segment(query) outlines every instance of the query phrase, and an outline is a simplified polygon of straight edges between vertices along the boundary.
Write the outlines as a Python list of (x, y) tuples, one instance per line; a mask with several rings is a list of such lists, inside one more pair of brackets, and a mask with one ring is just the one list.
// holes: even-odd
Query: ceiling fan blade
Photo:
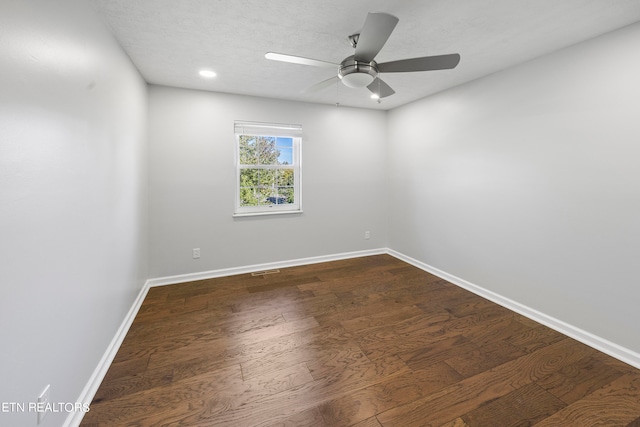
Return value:
[(355, 60), (368, 62), (372, 61), (385, 44), (398, 22), (398, 18), (392, 15), (384, 13), (369, 13), (367, 17), (358, 39), (355, 51)]
[(277, 53), (269, 52), (264, 55), (266, 59), (298, 64), (311, 66), (328, 68), (337, 69), (339, 66), (339, 64), (297, 56)]
[(456, 67), (460, 61), (460, 54), (449, 54), (447, 55), (431, 56), (386, 62), (378, 64), (378, 71), (387, 73), (392, 72), (404, 72), (425, 71), (451, 69)]
[(381, 79), (376, 77), (372, 83), (366, 87), (374, 94), (378, 95), (379, 99), (387, 97), (392, 95), (396, 92), (392, 88)]
[(317, 92), (321, 90), (336, 84), (338, 82), (339, 78), (335, 76), (328, 79), (315, 84), (309, 87), (302, 91), (302, 93), (310, 93)]

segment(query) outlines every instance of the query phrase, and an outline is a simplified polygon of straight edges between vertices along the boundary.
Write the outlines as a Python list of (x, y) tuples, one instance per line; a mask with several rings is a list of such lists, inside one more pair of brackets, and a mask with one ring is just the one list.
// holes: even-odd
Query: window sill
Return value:
[(254, 212), (234, 213), (233, 216), (235, 218), (241, 217), (264, 216), (276, 215), (295, 214), (301, 214), (304, 212), (301, 210), (279, 210), (281, 211), (261, 212)]

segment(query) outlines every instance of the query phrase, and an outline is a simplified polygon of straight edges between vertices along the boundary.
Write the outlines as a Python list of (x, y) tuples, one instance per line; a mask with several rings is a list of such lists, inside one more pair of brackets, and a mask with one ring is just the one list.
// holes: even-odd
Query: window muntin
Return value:
[(235, 122), (237, 171), (235, 215), (254, 215), (261, 214), (301, 212), (301, 174), (300, 149), (302, 131), (300, 125), (290, 125), (268, 124), (249, 122)]

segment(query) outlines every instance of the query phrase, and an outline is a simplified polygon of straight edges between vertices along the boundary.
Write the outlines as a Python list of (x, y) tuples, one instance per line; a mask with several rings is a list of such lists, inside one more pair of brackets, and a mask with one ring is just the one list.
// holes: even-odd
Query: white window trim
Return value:
[[(296, 214), (303, 213), (302, 206), (302, 149), (301, 145), (302, 137), (302, 125), (278, 124), (255, 122), (237, 121), (234, 123), (235, 145), (235, 161), (236, 171), (234, 212), (232, 217), (240, 217), (270, 215), (287, 214)], [(296, 204), (277, 205), (277, 204), (261, 206), (240, 206), (240, 173), (243, 168), (240, 164), (239, 147), (239, 135), (287, 137), (293, 139), (293, 164), (291, 168), (294, 172), (294, 191)], [(270, 169), (281, 169), (283, 166), (269, 165), (263, 165), (259, 168)]]

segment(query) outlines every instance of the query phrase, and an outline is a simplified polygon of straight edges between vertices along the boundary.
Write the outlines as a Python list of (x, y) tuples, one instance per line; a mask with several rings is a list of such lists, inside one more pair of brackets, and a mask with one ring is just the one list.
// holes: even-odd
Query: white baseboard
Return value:
[(155, 278), (151, 279), (147, 281), (150, 287), (161, 286), (172, 284), (236, 275), (259, 271), (320, 263), (367, 256), (383, 254), (389, 253), (386, 248), (351, 252), (329, 255), (304, 258), (278, 262), (259, 264), (194, 273)]
[(640, 354), (617, 344), (529, 307), (481, 287), (396, 251), (388, 249), (387, 253), (393, 256), (471, 292), (485, 298), (502, 306), (559, 332), (630, 365), (640, 369)]
[[(126, 316), (109, 345), (77, 401), (79, 403), (85, 404), (89, 405), (93, 399), (121, 345), (147, 294), (149, 289), (148, 280), (143, 286)], [(78, 411), (76, 412), (71, 412), (62, 427), (78, 427), (84, 416), (84, 412)]]

